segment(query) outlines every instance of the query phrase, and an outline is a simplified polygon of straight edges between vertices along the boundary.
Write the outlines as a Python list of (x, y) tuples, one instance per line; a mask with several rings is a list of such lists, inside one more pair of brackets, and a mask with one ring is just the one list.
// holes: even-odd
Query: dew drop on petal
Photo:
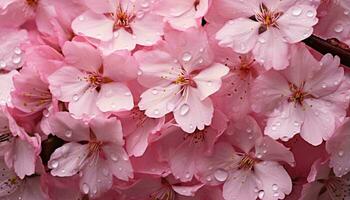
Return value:
[(349, 10), (345, 10), (344, 13), (344, 15), (349, 15), (350, 11)]
[(276, 191), (280, 188), (276, 185), (278, 184), (273, 184), (272, 186), (272, 190), (275, 191)]
[(340, 150), (338, 153), (338, 156), (341, 157), (344, 155), (344, 151)]
[(110, 156), (113, 161), (118, 161), (118, 156), (116, 154), (112, 153)]
[(155, 109), (154, 112), (155, 115), (159, 115), (159, 113), (160, 113), (158, 109)]
[(188, 104), (183, 104), (180, 108), (180, 115), (184, 116), (185, 115), (189, 112), (190, 108)]
[(153, 88), (152, 93), (153, 95), (157, 95), (158, 94), (158, 90), (154, 89)]
[(251, 133), (252, 131), (252, 129), (248, 128), (246, 130), (247, 133)]
[(293, 16), (297, 16), (301, 15), (302, 11), (303, 10), (299, 7), (296, 7), (292, 9), (292, 14)]
[(117, 38), (119, 36), (119, 32), (117, 31), (116, 30), (113, 34), (114, 38)]
[(59, 162), (57, 160), (53, 160), (51, 163), (51, 168), (55, 169), (59, 166)]
[(175, 109), (175, 105), (173, 103), (169, 102), (167, 104), (167, 110), (169, 111), (173, 111)]
[(258, 195), (259, 199), (263, 199), (265, 194), (266, 193), (262, 190), (261, 189), (258, 193)]
[(264, 43), (267, 41), (263, 38), (261, 36), (258, 40), (259, 42), (263, 44)]
[(50, 114), (48, 110), (46, 108), (43, 112), (44, 117), (49, 117)]
[(222, 169), (219, 169), (215, 171), (214, 175), (215, 179), (222, 182), (226, 180), (228, 176), (228, 172)]
[(18, 55), (22, 53), (22, 50), (18, 47), (17, 47), (14, 49), (14, 53)]
[(83, 21), (84, 19), (83, 15), (82, 17), (81, 15), (79, 18), (80, 21)]
[(209, 175), (206, 179), (208, 182), (212, 181), (212, 179)]
[(185, 175), (185, 178), (188, 179), (189, 179), (191, 175), (190, 174), (188, 171)]
[(262, 158), (262, 155), (259, 153), (257, 153), (256, 156), (259, 160), (260, 159)]
[(73, 96), (73, 101), (78, 101), (79, 100), (79, 96), (76, 94), (74, 95)]
[(192, 59), (192, 55), (190, 53), (186, 52), (183, 54), (182, 60), (186, 62), (190, 61)]
[(307, 12), (306, 15), (311, 18), (312, 17), (314, 17), (314, 12), (310, 10), (310, 11)]
[(102, 172), (104, 176), (108, 176), (109, 175), (109, 171), (105, 168), (104, 169), (103, 167)]
[(338, 24), (334, 27), (334, 31), (337, 33), (339, 33), (343, 31), (344, 29), (343, 25), (339, 24)]
[(82, 187), (82, 188), (84, 194), (88, 194), (90, 189), (88, 184), (84, 183)]
[(19, 56), (14, 56), (12, 60), (13, 63), (15, 64), (19, 64), (20, 63), (22, 58)]
[(0, 62), (0, 68), (5, 68), (6, 66), (6, 62), (2, 60)]
[(141, 18), (143, 17), (145, 13), (143, 13), (145, 12), (141, 10), (136, 13), (136, 17), (140, 19)]
[(142, 75), (142, 71), (140, 69), (137, 73), (138, 76)]
[(69, 138), (72, 137), (72, 131), (70, 130), (66, 130), (65, 132), (65, 136)]

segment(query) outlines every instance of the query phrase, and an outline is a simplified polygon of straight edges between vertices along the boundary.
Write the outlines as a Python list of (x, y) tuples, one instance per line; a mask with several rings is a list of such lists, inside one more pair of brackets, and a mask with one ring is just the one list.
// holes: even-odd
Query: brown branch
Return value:
[(321, 53), (324, 54), (331, 53), (332, 55), (336, 55), (340, 57), (341, 61), (342, 64), (348, 67), (350, 67), (350, 47), (345, 44), (334, 38), (326, 40), (320, 38), (314, 35), (313, 35), (308, 38), (304, 40), (304, 43), (309, 46)]

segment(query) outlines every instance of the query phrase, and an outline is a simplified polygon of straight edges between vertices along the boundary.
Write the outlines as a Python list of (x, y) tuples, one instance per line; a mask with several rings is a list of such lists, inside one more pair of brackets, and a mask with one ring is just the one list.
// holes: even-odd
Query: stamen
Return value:
[(238, 165), (238, 169), (241, 170), (251, 170), (252, 168), (256, 162), (257, 161), (253, 158), (246, 154), (245, 154), (241, 160), (240, 161)]
[(296, 104), (303, 105), (304, 98), (305, 99), (313, 96), (309, 94), (308, 93), (303, 91), (303, 90), (305, 83), (304, 81), (300, 87), (299, 87), (292, 83), (289, 83), (290, 91), (292, 92), (292, 96), (288, 98), (289, 103), (290, 102), (294, 102)]
[(117, 29), (123, 28), (127, 31), (131, 33), (133, 32), (130, 26), (130, 24), (135, 18), (134, 12), (134, 8), (135, 6), (133, 4), (133, 10), (130, 12), (129, 12), (127, 7), (125, 10), (123, 9), (121, 4), (119, 2), (119, 4), (116, 11), (114, 15), (115, 21), (114, 26), (114, 30), (119, 30)]
[(190, 143), (195, 144), (201, 143), (205, 141), (205, 135), (207, 132), (207, 130), (203, 129), (205, 130), (196, 130), (194, 133), (190, 134), (185, 134), (184, 139), (185, 140), (190, 140)]
[(258, 13), (255, 15), (255, 19), (263, 24), (261, 26), (259, 29), (259, 34), (260, 34), (266, 31), (269, 27), (273, 26), (274, 27), (278, 27), (277, 21), (283, 14), (282, 12), (278, 12), (269, 10), (263, 3), (260, 6), (260, 13)]

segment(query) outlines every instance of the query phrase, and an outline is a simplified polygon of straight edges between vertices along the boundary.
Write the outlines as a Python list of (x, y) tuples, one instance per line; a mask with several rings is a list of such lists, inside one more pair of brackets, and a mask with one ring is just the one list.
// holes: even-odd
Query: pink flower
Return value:
[(24, 179), (20, 179), (15, 173), (6, 166), (2, 158), (1, 157), (0, 166), (1, 171), (0, 184), (1, 189), (0, 194), (0, 198), (6, 200), (21, 200), (19, 199), (28, 200), (48, 200), (50, 199), (43, 189), (41, 185), (41, 177), (37, 176), (25, 177)]
[(72, 118), (69, 113), (59, 111), (51, 121), (53, 133), (64, 140), (70, 142), (57, 149), (51, 156), (48, 166), (52, 169), (51, 172), (52, 175), (61, 177), (72, 176), (78, 173), (80, 174), (80, 189), (84, 194), (88, 194), (91, 198), (99, 196), (110, 189), (112, 185), (113, 176), (126, 181), (133, 176), (131, 163), (127, 154), (123, 147), (124, 143), (122, 130), (120, 121), (115, 118), (106, 119), (101, 117), (94, 118), (88, 123)]
[(268, 116), (267, 125), (265, 129), (265, 133), (275, 139), (279, 138), (286, 141), (293, 137), (295, 134), (300, 133), (301, 137), (312, 145), (317, 145), (321, 144), (323, 140), (328, 140), (333, 134), (336, 127), (345, 117), (345, 109), (348, 107), (349, 101), (350, 90), (348, 81), (344, 81), (344, 69), (339, 67), (339, 59), (337, 56), (333, 58), (330, 54), (325, 55), (319, 63), (304, 46), (293, 47), (291, 63), (290, 67), (280, 72), (270, 71), (258, 77), (253, 86), (253, 103), (252, 107), (254, 111), (263, 113)]
[(210, 1), (208, 0), (179, 0), (175, 1), (171, 0), (161, 0), (155, 7), (155, 12), (165, 17), (165, 20), (169, 22), (172, 27), (179, 30), (185, 30), (192, 27), (200, 27), (202, 18), (206, 13), (209, 7)]
[[(267, 136), (263, 137), (260, 128), (252, 117), (248, 117), (232, 124), (229, 130), (233, 130), (234, 135), (227, 137), (226, 142), (221, 142), (215, 145), (214, 152), (212, 156), (208, 158), (198, 165), (202, 170), (201, 181), (206, 183), (215, 185), (223, 183), (223, 196), (225, 200), (238, 199), (243, 199), (252, 200), (258, 198), (264, 200), (271, 200), (284, 199), (285, 195), (290, 193), (292, 189), (292, 183), (288, 174), (279, 162), (283, 161), (290, 164), (294, 164), (293, 154), (285, 147)], [(230, 143), (234, 144), (234, 149)]]
[(125, 83), (137, 77), (137, 65), (133, 57), (127, 51), (116, 52), (108, 56), (101, 56), (98, 50), (88, 44), (79, 42), (67, 42), (62, 49), (65, 56), (66, 65), (56, 71), (48, 77), (51, 92), (58, 100), (69, 103), (68, 108), (70, 112), (80, 117), (86, 115), (96, 115), (102, 112), (131, 110), (134, 106), (133, 99), (131, 92)]
[(39, 155), (41, 148), (41, 138), (36, 133), (34, 137), (29, 136), (24, 130), (23, 128), (18, 126), (16, 122), (10, 114), (6, 108), (2, 108), (0, 115), (0, 142), (3, 143), (2, 150), (5, 161), (9, 168), (13, 168), (15, 173), (22, 179), (27, 175), (28, 176), (34, 174), (35, 170), (35, 165), (38, 154)]
[(264, 65), (267, 70), (273, 68), (279, 70), (286, 68), (288, 66), (289, 52), (289, 44), (293, 44), (299, 42), (308, 37), (313, 33), (313, 27), (318, 21), (316, 17), (316, 9), (303, 1), (286, 0), (287, 1), (271, 0), (261, 0), (263, 1), (250, 0), (246, 1), (225, 1), (221, 4), (227, 4), (227, 7), (231, 8), (241, 13), (241, 17), (228, 21), (216, 35), (216, 39), (219, 40), (219, 45), (225, 47), (231, 47), (236, 53), (247, 53), (252, 51), (255, 58), (258, 62)]
[(72, 28), (75, 34), (84, 36), (96, 39), (100, 41), (99, 46), (106, 51), (111, 52), (124, 49), (133, 50), (137, 44), (145, 46), (151, 46), (161, 39), (163, 32), (163, 24), (162, 17), (152, 13), (152, 1), (148, 0), (141, 1), (123, 0), (98, 1), (90, 0), (86, 0), (85, 3), (89, 10), (88, 10), (76, 18), (72, 23)]
[(140, 64), (140, 68), (142, 73), (138, 80), (142, 85), (148, 88), (141, 96), (141, 99), (138, 105), (141, 110), (145, 110), (145, 114), (149, 117), (158, 118), (162, 117), (168, 113), (173, 112), (176, 121), (183, 130), (189, 133), (194, 132), (196, 128), (203, 130), (206, 125), (210, 125), (214, 110), (211, 99), (208, 97), (218, 91), (221, 86), (221, 78), (228, 73), (228, 68), (219, 63), (213, 63), (213, 56), (208, 44), (206, 33), (202, 30), (194, 29), (190, 29), (185, 32), (181, 32), (170, 30), (165, 34), (165, 42), (156, 50), (147, 51), (142, 50), (135, 53), (135, 57)]
[(312, 167), (308, 179), (308, 183), (303, 186), (302, 194), (300, 200), (304, 200), (337, 199), (348, 199), (350, 196), (348, 190), (350, 185), (349, 183), (350, 173), (342, 177), (337, 177), (332, 174), (331, 170), (328, 166), (329, 162), (321, 160), (317, 160)]

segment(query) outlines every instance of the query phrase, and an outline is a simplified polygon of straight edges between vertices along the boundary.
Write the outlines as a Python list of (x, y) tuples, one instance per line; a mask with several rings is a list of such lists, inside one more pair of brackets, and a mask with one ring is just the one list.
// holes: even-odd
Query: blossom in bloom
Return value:
[(134, 106), (132, 93), (125, 83), (137, 77), (137, 66), (136, 62), (129, 52), (123, 51), (114, 53), (108, 56), (102, 57), (99, 51), (89, 44), (80, 42), (67, 42), (62, 49), (65, 56), (66, 65), (54, 72), (48, 77), (50, 90), (54, 97), (63, 102), (69, 102), (68, 108), (70, 112), (80, 117), (86, 115), (96, 115), (102, 112), (131, 110)]
[(339, 58), (326, 54), (319, 63), (304, 46), (297, 46), (292, 52), (291, 65), (286, 69), (282, 71), (268, 71), (257, 78), (254, 83), (253, 90), (253, 102), (252, 107), (255, 112), (264, 113), (268, 118), (264, 133), (275, 139), (279, 138), (286, 141), (293, 137), (296, 134), (300, 133), (301, 137), (312, 145), (318, 145), (332, 136), (336, 127), (345, 117), (345, 110), (349, 103), (349, 84), (347, 80), (344, 76), (344, 69), (339, 67)]
[(141, 74), (138, 79), (140, 84), (148, 88), (141, 96), (141, 99), (138, 105), (141, 110), (145, 110), (145, 114), (149, 117), (158, 118), (162, 117), (168, 113), (173, 112), (175, 120), (184, 131), (191, 133), (197, 129), (203, 130), (206, 125), (210, 125), (214, 110), (212, 102), (209, 96), (218, 91), (221, 86), (221, 78), (227, 74), (229, 69), (222, 64), (213, 62), (213, 55), (209, 46), (206, 34), (203, 30), (194, 29), (190, 29), (185, 32), (170, 30), (165, 34), (165, 40), (157, 50), (142, 50), (135, 53), (135, 57), (140, 65)]
[(242, 14), (240, 17), (229, 20), (216, 34), (216, 38), (221, 46), (230, 47), (237, 53), (247, 53), (252, 51), (256, 61), (264, 65), (266, 69), (275, 69), (279, 70), (284, 69), (289, 65), (289, 44), (293, 44), (301, 41), (311, 35), (313, 31), (313, 27), (318, 21), (316, 17), (316, 9), (307, 2), (290, 0), (283, 1), (275, 0), (264, 0), (260, 1), (254, 0), (248, 0), (246, 1), (224, 1), (228, 8), (233, 8), (232, 12), (236, 11)]
[(80, 35), (99, 40), (100, 47), (106, 51), (112, 51), (125, 49), (132, 50), (135, 48), (136, 44), (146, 46), (151, 46), (161, 39), (163, 32), (163, 17), (152, 13), (153, 8), (152, 1), (148, 0), (139, 1), (127, 0), (104, 0), (102, 1), (86, 0), (85, 3), (89, 10), (88, 10), (76, 18), (72, 23), (72, 28), (75, 34)]
[(120, 121), (113, 117), (108, 119), (101, 117), (95, 117), (88, 123), (78, 119), (72, 118), (68, 112), (58, 112), (51, 120), (53, 133), (64, 140), (70, 142), (55, 150), (51, 157), (48, 166), (52, 169), (51, 174), (55, 176), (66, 177), (80, 173), (80, 189), (84, 194), (88, 194), (91, 198), (99, 196), (110, 189), (113, 184), (113, 176), (126, 181), (133, 177), (132, 168), (129, 158), (123, 147), (124, 143), (122, 130)]
[(258, 198), (264, 200), (271, 200), (284, 199), (285, 195), (289, 194), (292, 189), (292, 182), (287, 172), (279, 162), (285, 162), (290, 164), (294, 164), (293, 154), (285, 147), (281, 144), (267, 136), (262, 136), (260, 128), (253, 118), (248, 117), (232, 123), (228, 128), (233, 131), (234, 136), (230, 134), (226, 140), (220, 142), (215, 146), (213, 155), (202, 162), (199, 166), (201, 169), (201, 181), (210, 184), (217, 185), (223, 183), (223, 196), (225, 200), (239, 199), (254, 200)]

